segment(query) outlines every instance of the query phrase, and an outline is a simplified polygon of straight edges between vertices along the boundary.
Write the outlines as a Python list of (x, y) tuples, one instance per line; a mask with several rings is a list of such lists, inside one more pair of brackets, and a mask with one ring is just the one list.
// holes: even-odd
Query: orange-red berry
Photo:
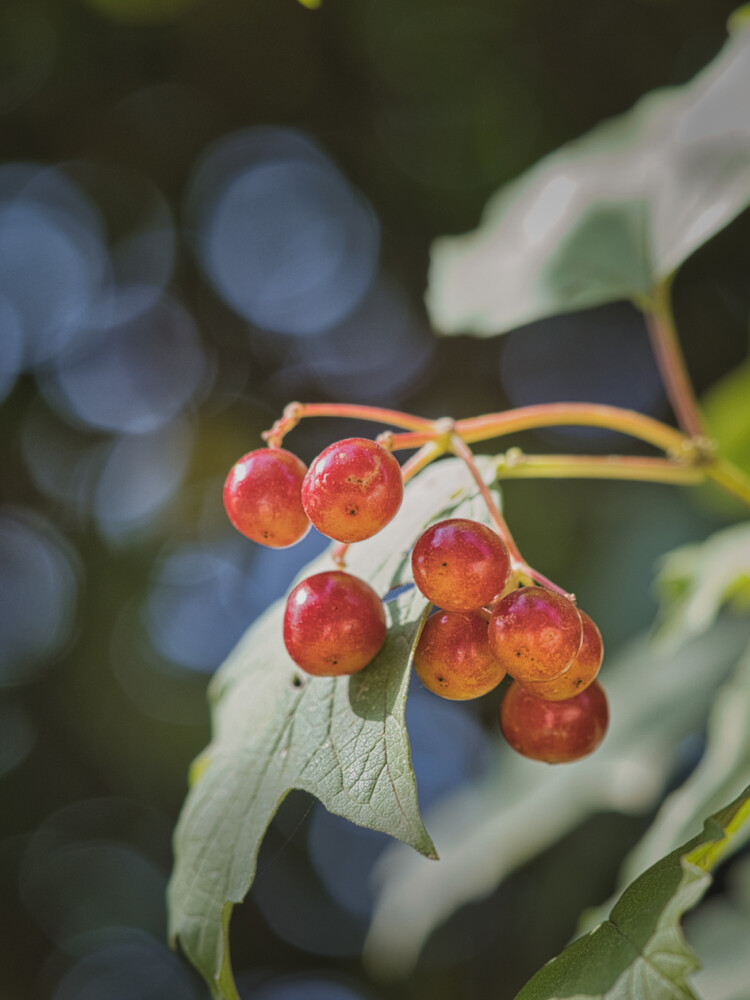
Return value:
[(383, 603), (374, 590), (364, 581), (343, 571), (327, 571), (304, 579), (291, 593), (287, 601), (283, 625), (283, 637), (288, 652), (297, 665), (310, 674), (329, 676), (355, 673), (371, 662), (380, 650), (386, 638), (386, 621)]
[(558, 677), (570, 667), (578, 654), (582, 644), (583, 630), (581, 618), (575, 606), (563, 596), (543, 587), (524, 587), (511, 592), (499, 601), (492, 613), (489, 628), (489, 639), (492, 650), (511, 676), (525, 683), (545, 681)]
[(384, 527), (397, 513), (403, 498), (403, 482), (400, 465), (391, 453), (376, 442), (366, 438), (350, 438), (332, 444), (313, 461), (302, 485), (302, 502), (308, 517), (321, 533), (340, 542), (351, 543), (371, 537)]
[(510, 559), (507, 548), (501, 538), (492, 530), (479, 522), (456, 518), (441, 521), (426, 529), (415, 545), (412, 554), (412, 568), (415, 584), (430, 601), (442, 609), (450, 611), (473, 611), (489, 604), (504, 588), (510, 572)]
[(419, 678), (429, 690), (448, 699), (462, 700), (480, 697), (496, 687), (505, 676), (505, 670), (492, 653), (489, 646), (487, 620), (478, 612), (439, 612), (428, 619), (422, 632), (415, 652), (414, 665)]
[(583, 628), (583, 640), (579, 652), (570, 668), (558, 677), (551, 680), (533, 683), (524, 682), (529, 690), (535, 697), (555, 701), (569, 699), (585, 690), (594, 680), (598, 674), (603, 658), (603, 643), (600, 631), (590, 617), (585, 613), (579, 610)]
[(262, 448), (246, 454), (235, 463), (225, 481), (223, 497), (227, 515), (235, 528), (254, 541), (267, 546), (281, 548), (290, 546), (301, 540), (308, 532), (311, 525), (302, 505), (301, 488), (307, 469), (303, 462), (291, 452), (278, 448)]
[(518, 681), (514, 681), (505, 693), (500, 710), (501, 729), (508, 743), (519, 753), (530, 758), (550, 763), (572, 762), (588, 755), (600, 745), (606, 733), (609, 717), (607, 700), (601, 685), (596, 680), (584, 691), (569, 700), (550, 701), (537, 698)]

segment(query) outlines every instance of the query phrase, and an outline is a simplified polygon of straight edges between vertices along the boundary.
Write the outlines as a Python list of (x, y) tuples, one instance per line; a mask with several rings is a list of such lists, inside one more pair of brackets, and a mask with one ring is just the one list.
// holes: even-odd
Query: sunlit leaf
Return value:
[(712, 624), (723, 605), (729, 602), (741, 608), (750, 606), (750, 524), (744, 523), (719, 531), (703, 542), (680, 547), (665, 557), (656, 582), (662, 601), (662, 613), (657, 634), (662, 640), (682, 641), (705, 630)]
[[(226, 935), (232, 906), (243, 899), (252, 883), (260, 841), (280, 803), (292, 788), (314, 793), (329, 810), (358, 824), (390, 834), (429, 857), (435, 850), (420, 818), (404, 718), (411, 652), (427, 602), (413, 587), (388, 604), (389, 631), (386, 645), (371, 665), (351, 678), (310, 678), (298, 670), (286, 652), (282, 637), (283, 602), (278, 602), (246, 633), (211, 685), (214, 737), (192, 772), (193, 784), (175, 834), (176, 863), (169, 890), (170, 930), (218, 998), (234, 998)], [(350, 549), (347, 570), (367, 580), (383, 595), (410, 579), (410, 549), (421, 531), (432, 520), (454, 514), (486, 521), (486, 512), (468, 472), (459, 460), (447, 460), (429, 469), (408, 486), (402, 508), (392, 523), (377, 536)], [(303, 576), (333, 567), (328, 553), (304, 570)], [(489, 479), (493, 466), (489, 462), (481, 464)]]
[(588, 1000), (670, 1000), (695, 998), (688, 980), (700, 965), (682, 933), (681, 920), (684, 913), (696, 905), (712, 881), (711, 871), (735, 848), (750, 818), (750, 789), (746, 789), (740, 797), (706, 821), (702, 833), (652, 866), (627, 889), (612, 910), (608, 920), (575, 942), (538, 972), (517, 995), (517, 1000)]
[(547, 848), (587, 818), (600, 811), (642, 812), (656, 804), (676, 764), (679, 741), (703, 725), (713, 690), (734, 664), (747, 643), (748, 624), (723, 622), (704, 635), (671, 654), (655, 647), (646, 635), (635, 640), (619, 656), (605, 663), (603, 681), (611, 707), (611, 729), (598, 752), (580, 762), (552, 767), (520, 757), (503, 745), (498, 746), (495, 765), (485, 777), (440, 801), (426, 819), (441, 860), (435, 866), (393, 844), (385, 854), (378, 873), (380, 885), (366, 948), (367, 963), (381, 974), (398, 977), (409, 973), (430, 933), (461, 906), (485, 897), (510, 873)]
[(615, 300), (633, 299), (641, 303), (698, 248), (737, 216), (750, 202), (750, 31), (747, 22), (736, 18), (736, 31), (714, 61), (687, 85), (657, 91), (641, 99), (630, 112), (606, 122), (547, 157), (491, 198), (477, 230), (461, 236), (438, 239), (433, 246), (427, 302), (433, 323), (443, 333), (471, 332), (488, 337), (540, 318)]

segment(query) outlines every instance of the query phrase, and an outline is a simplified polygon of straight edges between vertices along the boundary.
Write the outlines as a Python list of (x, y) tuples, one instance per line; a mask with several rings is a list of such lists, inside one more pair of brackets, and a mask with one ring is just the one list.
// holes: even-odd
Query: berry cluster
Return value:
[[(412, 549), (412, 568), (415, 586), (439, 610), (427, 620), (417, 644), (413, 663), (426, 688), (447, 699), (470, 699), (492, 691), (507, 675), (513, 679), (505, 694), (500, 713), (501, 728), (510, 745), (522, 755), (549, 762), (573, 761), (593, 751), (604, 737), (609, 716), (605, 695), (595, 679), (602, 661), (603, 645), (597, 625), (568, 598), (543, 586), (521, 586), (510, 550), (497, 532), (476, 521), (454, 518), (427, 527)], [(282, 549), (304, 538), (312, 523), (323, 535), (345, 544), (371, 538), (396, 516), (403, 498), (403, 479), (399, 463), (383, 445), (365, 438), (352, 438), (333, 443), (314, 460), (309, 469), (293, 454), (279, 447), (261, 448), (242, 457), (228, 473), (223, 501), (232, 524), (248, 538), (265, 545)], [(368, 583), (341, 569), (311, 575), (292, 590), (286, 605), (282, 635), (290, 656), (301, 669), (316, 676), (353, 675), (373, 660), (386, 640), (384, 603)]]

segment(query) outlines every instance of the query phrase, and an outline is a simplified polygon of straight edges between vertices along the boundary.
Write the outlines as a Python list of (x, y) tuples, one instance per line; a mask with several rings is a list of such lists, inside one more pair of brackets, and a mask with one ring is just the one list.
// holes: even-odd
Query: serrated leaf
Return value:
[(750, 28), (738, 18), (736, 31), (713, 62), (687, 85), (653, 92), (640, 100), (630, 112), (606, 122), (548, 157), (492, 197), (475, 232), (435, 241), (426, 300), (433, 324), (443, 333), (471, 332), (488, 337), (544, 317), (626, 298), (642, 302), (698, 248), (737, 216), (750, 202)]
[(700, 965), (686, 941), (680, 923), (683, 914), (696, 905), (711, 883), (711, 873), (721, 860), (734, 849), (750, 818), (750, 787), (738, 799), (706, 820), (702, 833), (655, 864), (628, 888), (614, 907), (608, 920), (572, 944), (535, 975), (517, 995), (516, 1000), (639, 1000), (647, 996), (651, 1000), (694, 1000), (695, 996), (687, 981)]
[(648, 636), (639, 637), (616, 657), (605, 661), (603, 681), (611, 707), (611, 728), (602, 746), (592, 756), (573, 764), (552, 767), (522, 758), (499, 742), (494, 766), (484, 777), (440, 801), (426, 817), (441, 860), (435, 867), (395, 845), (389, 848), (378, 867), (379, 884), (374, 913), (364, 953), (372, 972), (395, 978), (410, 972), (428, 935), (461, 906), (486, 896), (508, 875), (595, 813), (610, 810), (639, 814), (656, 804), (675, 766), (680, 740), (703, 725), (712, 690), (735, 664), (748, 639), (747, 623), (724, 622), (678, 651), (655, 649)]
[(656, 586), (662, 601), (661, 615), (657, 627), (657, 637), (664, 642), (679, 642), (704, 631), (713, 623), (724, 604), (732, 603), (743, 609), (750, 605), (750, 523), (743, 523), (716, 532), (703, 542), (680, 547), (665, 556), (656, 580)]
[[(389, 628), (386, 645), (370, 666), (350, 678), (310, 678), (300, 672), (286, 652), (282, 636), (283, 602), (278, 602), (250, 628), (211, 683), (213, 739), (191, 771), (194, 781), (175, 834), (175, 867), (169, 887), (170, 934), (205, 977), (215, 998), (234, 1000), (227, 934), (232, 905), (243, 899), (252, 883), (260, 841), (282, 800), (291, 789), (303, 789), (317, 796), (330, 811), (370, 828), (386, 832), (428, 856), (436, 854), (420, 817), (403, 715), (411, 656), (427, 601), (413, 587), (388, 604)], [(410, 579), (409, 551), (424, 526), (447, 515), (464, 516), (487, 522), (487, 514), (464, 464), (453, 459), (437, 463), (408, 485), (403, 505), (394, 521), (374, 538), (352, 547), (346, 564), (349, 571), (367, 580), (382, 595)], [(333, 566), (328, 553), (306, 568), (303, 577)], [(494, 473), (493, 462), (479, 462), (488, 480)]]

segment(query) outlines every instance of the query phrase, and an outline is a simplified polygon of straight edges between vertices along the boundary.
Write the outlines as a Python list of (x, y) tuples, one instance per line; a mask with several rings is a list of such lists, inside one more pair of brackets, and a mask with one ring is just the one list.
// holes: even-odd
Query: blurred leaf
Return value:
[(710, 65), (686, 85), (657, 91), (642, 98), (630, 112), (601, 124), (585, 136), (546, 157), (524, 175), (499, 191), (488, 203), (478, 230), (458, 237), (438, 239), (433, 246), (427, 304), (434, 325), (445, 334), (467, 331), (488, 337), (543, 317), (625, 298), (644, 302), (693, 252), (737, 216), (750, 202), (750, 32), (745, 23)]
[(750, 383), (750, 359), (746, 361), (712, 386), (701, 401), (706, 421), (711, 437), (716, 439), (721, 455), (735, 464), (745, 472), (750, 472)]
[[(398, 838), (429, 857), (436, 854), (419, 815), (404, 714), (412, 650), (427, 602), (413, 587), (388, 604), (389, 630), (386, 645), (370, 666), (350, 678), (311, 678), (301, 673), (285, 651), (282, 634), (284, 602), (277, 602), (245, 635), (211, 684), (214, 735), (191, 775), (194, 780), (175, 834), (176, 863), (169, 889), (170, 933), (205, 977), (215, 997), (234, 999), (226, 933), (233, 903), (241, 902), (252, 883), (261, 837), (289, 790), (302, 789), (316, 795), (331, 812)], [(429, 521), (452, 515), (487, 521), (485, 508), (463, 463), (452, 458), (428, 469), (407, 487), (404, 503), (396, 518), (377, 537), (350, 548), (346, 568), (384, 594), (410, 578), (410, 548)], [(328, 552), (304, 570), (302, 577), (333, 567)], [(489, 460), (480, 465), (489, 478), (495, 465)]]
[[(735, 796), (750, 783), (750, 646), (745, 651), (735, 671), (720, 689), (711, 709), (708, 721), (706, 747), (700, 762), (682, 786), (666, 798), (650, 828), (626, 859), (620, 873), (617, 894), (658, 859), (696, 832), (704, 817)], [(608, 903), (585, 914), (579, 929), (588, 929), (604, 918), (612, 903)], [(750, 828), (746, 828), (746, 835), (750, 837)]]
[(671, 654), (654, 646), (647, 635), (637, 639), (604, 668), (604, 681), (611, 708), (611, 728), (600, 750), (576, 764), (552, 767), (520, 757), (503, 744), (498, 746), (495, 768), (482, 779), (441, 801), (426, 817), (441, 860), (435, 867), (393, 844), (384, 856), (378, 872), (380, 885), (364, 955), (374, 972), (397, 977), (409, 973), (430, 933), (462, 905), (486, 896), (509, 874), (597, 812), (612, 810), (638, 813), (654, 806), (677, 763), (679, 741), (703, 725), (713, 689), (733, 666), (748, 640), (747, 623), (721, 622), (709, 632)]
[(577, 940), (536, 974), (518, 994), (516, 1000), (549, 1000), (564, 998), (600, 1000), (619, 998), (659, 1000), (689, 999), (696, 997), (686, 980), (700, 965), (685, 939), (680, 924), (683, 914), (696, 905), (712, 881), (711, 872), (728, 853), (736, 848), (736, 842), (750, 818), (750, 788), (734, 802), (708, 819), (701, 834), (655, 864), (629, 887), (612, 910), (609, 920)]
[(702, 543), (683, 546), (669, 553), (663, 561), (656, 583), (662, 602), (662, 612), (657, 628), (657, 635), (660, 640), (682, 641), (705, 630), (712, 624), (723, 605), (729, 602), (742, 609), (750, 606), (750, 523), (744, 523), (716, 532)]
[(685, 929), (687, 939), (700, 958), (702, 966), (692, 983), (702, 1000), (747, 1000), (750, 981), (750, 950), (747, 946), (750, 939), (750, 858), (735, 862), (729, 876), (728, 893), (709, 900), (687, 919)]

